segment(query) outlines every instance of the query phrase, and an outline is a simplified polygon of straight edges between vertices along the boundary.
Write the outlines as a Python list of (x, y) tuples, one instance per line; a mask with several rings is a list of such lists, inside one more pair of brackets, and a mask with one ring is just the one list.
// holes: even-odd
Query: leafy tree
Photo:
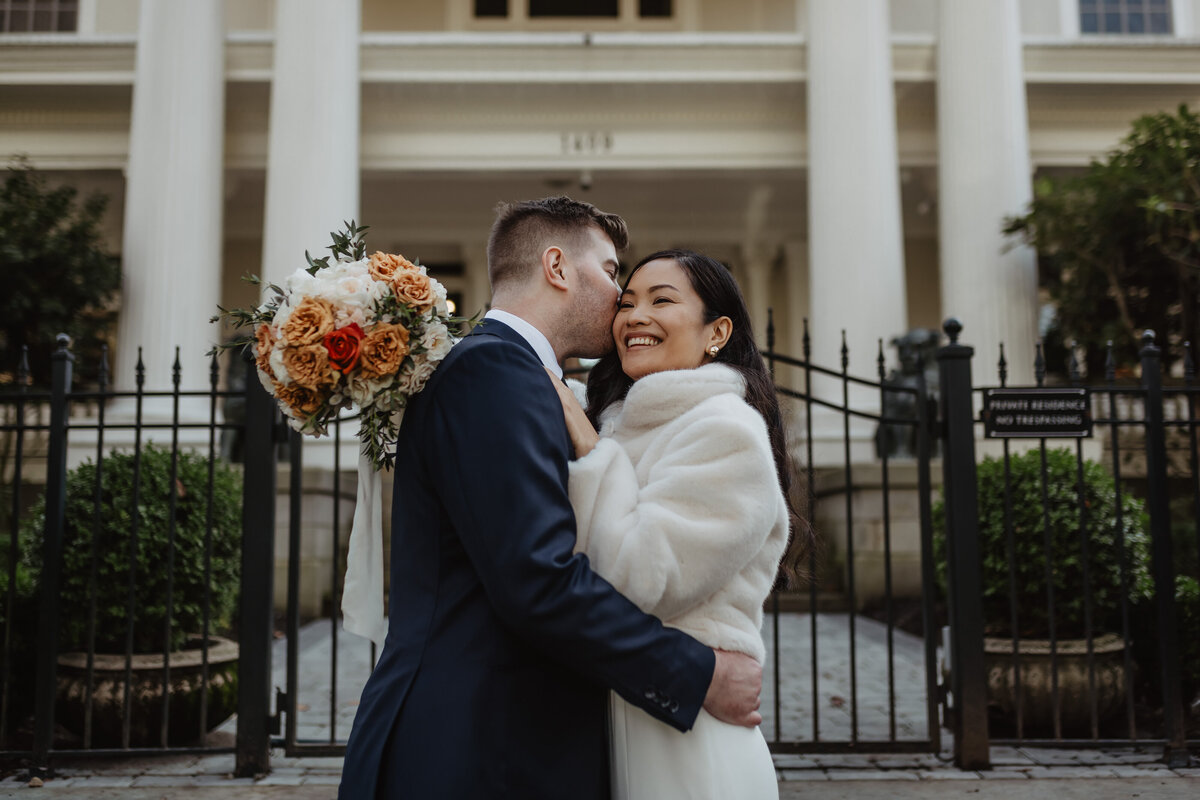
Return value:
[(73, 338), (73, 349), (78, 357), (76, 372), (86, 379), (95, 373), (99, 360), (99, 350), (116, 315), (114, 301), (121, 282), (119, 257), (104, 250), (100, 226), (108, 198), (96, 193), (77, 202), (77, 190), (68, 186), (49, 188), (46, 178), (21, 160), (14, 161), (0, 190), (0, 265), (5, 289), (0, 294), (0, 351), (6, 354), (5, 370), (14, 369), (20, 346), (28, 345), (33, 383), (48, 386), (56, 333), (65, 332)]
[[(1141, 330), (1149, 327), (1159, 334), (1159, 344), (1200, 341), (1200, 128), (1200, 116), (1181, 105), (1176, 113), (1155, 113), (1138, 118), (1122, 142), (1102, 160), (1094, 160), (1083, 175), (1037, 180), (1034, 198), (1026, 215), (1006, 220), (1005, 232), (1018, 237), (1038, 249), (1042, 282), (1058, 306), (1058, 320), (1064, 336), (1086, 347), (1089, 376), (1103, 375), (1106, 342), (1112, 339), (1117, 362), (1127, 364), (1136, 361)], [(1179, 347), (1171, 347), (1165, 354), (1168, 360), (1179, 357)]]

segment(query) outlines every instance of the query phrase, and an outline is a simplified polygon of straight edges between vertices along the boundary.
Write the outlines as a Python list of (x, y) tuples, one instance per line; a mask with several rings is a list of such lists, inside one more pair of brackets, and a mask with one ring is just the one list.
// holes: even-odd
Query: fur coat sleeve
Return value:
[[(620, 441), (603, 437), (591, 453), (571, 464), (569, 488), (579, 527), (576, 551), (586, 551), (596, 570), (643, 610), (669, 622), (703, 604), (720, 591), (745, 582), (743, 572), (760, 558), (769, 538), (778, 538), (781, 496), (766, 429), (759, 415), (742, 401), (728, 396), (704, 403), (649, 435), (652, 441), (635, 464)], [(748, 591), (762, 595), (746, 599), (748, 607), (760, 606), (769, 589), (778, 555), (760, 578), (756, 575)]]

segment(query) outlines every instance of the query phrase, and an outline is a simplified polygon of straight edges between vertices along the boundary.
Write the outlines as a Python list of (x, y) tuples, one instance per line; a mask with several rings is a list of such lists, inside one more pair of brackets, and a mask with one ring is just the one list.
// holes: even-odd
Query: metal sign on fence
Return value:
[(987, 438), (1048, 438), (1061, 437), (1088, 438), (1092, 436), (1092, 416), (1088, 388), (1026, 388), (1012, 389), (998, 388), (985, 390), (982, 417)]

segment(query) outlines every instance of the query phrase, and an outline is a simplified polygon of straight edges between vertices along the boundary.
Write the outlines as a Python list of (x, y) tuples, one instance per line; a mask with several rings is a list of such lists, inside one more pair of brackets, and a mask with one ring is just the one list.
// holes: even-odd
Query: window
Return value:
[[(525, 19), (560, 19), (583, 18), (619, 20), (630, 11), (623, 12), (621, 0), (473, 0), (474, 17), (478, 19), (505, 19), (523, 14)], [(673, 15), (673, 0), (636, 0), (637, 17), (643, 19), (670, 19)]]
[(73, 32), (77, 29), (78, 9), (78, 0), (0, 0), (0, 32), (7, 33), (52, 32)]
[(1084, 34), (1135, 34), (1170, 35), (1173, 31), (1171, 0), (1079, 0), (1080, 18), (1080, 31)]
[(528, 0), (528, 14), (530, 18), (559, 17), (605, 17), (616, 18), (619, 13), (619, 7), (618, 0)]

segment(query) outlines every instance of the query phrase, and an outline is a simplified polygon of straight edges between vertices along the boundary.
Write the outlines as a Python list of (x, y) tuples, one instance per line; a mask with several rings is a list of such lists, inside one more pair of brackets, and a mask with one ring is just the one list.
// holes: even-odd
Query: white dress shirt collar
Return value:
[(543, 364), (553, 372), (561, 379), (563, 375), (561, 367), (557, 362), (553, 348), (544, 334), (535, 327), (523, 319), (509, 312), (494, 308), (487, 311), (484, 318), (495, 320), (509, 326), (520, 335), (531, 345)]

